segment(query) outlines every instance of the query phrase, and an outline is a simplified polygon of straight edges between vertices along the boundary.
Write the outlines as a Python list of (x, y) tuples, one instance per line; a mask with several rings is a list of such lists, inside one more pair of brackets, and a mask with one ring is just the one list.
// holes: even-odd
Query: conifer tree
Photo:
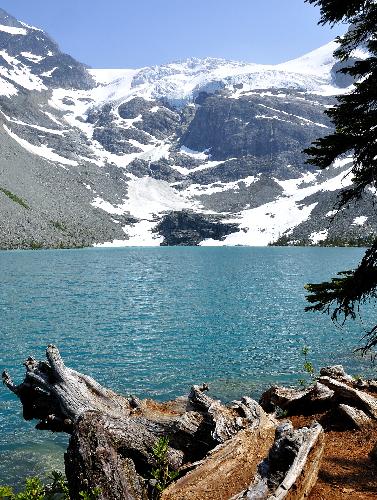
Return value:
[[(366, 189), (377, 190), (377, 0), (305, 0), (306, 2), (320, 7), (321, 17), (319, 23), (333, 25), (340, 22), (349, 23), (349, 29), (345, 35), (337, 39), (339, 46), (334, 55), (346, 65), (340, 72), (352, 75), (356, 82), (352, 91), (339, 97), (337, 105), (327, 111), (335, 127), (334, 133), (317, 140), (305, 151), (309, 156), (308, 162), (323, 169), (329, 167), (335, 159), (353, 155), (352, 179), (354, 183), (340, 193), (337, 205), (339, 209), (361, 199)], [(341, 272), (329, 282), (307, 285), (309, 306), (305, 310), (324, 311), (330, 313), (333, 320), (344, 320), (350, 317), (355, 318), (361, 304), (377, 297), (377, 237), (355, 270)], [(377, 345), (377, 324), (365, 336), (365, 344), (362, 349), (365, 352)], [(355, 59), (361, 49), (365, 54), (365, 58)]]

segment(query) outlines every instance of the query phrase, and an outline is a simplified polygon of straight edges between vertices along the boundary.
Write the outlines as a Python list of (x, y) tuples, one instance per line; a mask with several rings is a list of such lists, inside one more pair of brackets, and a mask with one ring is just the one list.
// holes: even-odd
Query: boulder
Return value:
[(320, 376), (326, 376), (342, 382), (345, 383), (349, 383), (353, 385), (355, 383), (355, 379), (351, 376), (346, 373), (342, 365), (335, 365), (327, 367), (321, 368), (320, 372)]

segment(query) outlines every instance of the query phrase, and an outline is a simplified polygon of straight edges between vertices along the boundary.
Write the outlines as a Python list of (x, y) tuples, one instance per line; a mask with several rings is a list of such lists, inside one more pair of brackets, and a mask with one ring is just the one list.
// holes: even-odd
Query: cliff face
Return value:
[(154, 230), (158, 234), (162, 235), (164, 239), (161, 245), (166, 246), (176, 246), (199, 245), (203, 240), (210, 239), (221, 241), (228, 235), (239, 231), (237, 224), (223, 223), (220, 217), (212, 216), (203, 216), (202, 214), (192, 213), (185, 211), (167, 213), (157, 225)]
[[(309, 145), (313, 138), (323, 134), (325, 129), (330, 127), (329, 121), (323, 113), (323, 107), (318, 104), (318, 97), (313, 95), (307, 95), (304, 99), (299, 92), (292, 91), (279, 98), (279, 90), (266, 96), (263, 92), (257, 92), (253, 95), (242, 96), (238, 99), (233, 99), (226, 96), (209, 96), (198, 109), (186, 132), (181, 139), (181, 143), (191, 149), (199, 151), (210, 150), (213, 160), (225, 160), (230, 158), (251, 156), (275, 163), (284, 156), (285, 162), (296, 164), (298, 168), (304, 169), (304, 157), (300, 154), (304, 145)], [(323, 105), (328, 105), (330, 99), (323, 99)], [(276, 167), (272, 165), (272, 172)]]

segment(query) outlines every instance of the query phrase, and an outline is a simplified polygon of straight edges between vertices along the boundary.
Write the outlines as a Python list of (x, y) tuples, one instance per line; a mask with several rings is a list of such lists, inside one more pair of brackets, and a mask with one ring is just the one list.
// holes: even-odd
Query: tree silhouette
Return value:
[[(338, 104), (326, 112), (336, 127), (332, 134), (317, 140), (305, 151), (309, 156), (308, 162), (323, 169), (328, 167), (338, 158), (353, 155), (353, 166), (351, 172), (353, 184), (342, 190), (338, 198), (337, 209), (345, 207), (352, 201), (360, 200), (366, 189), (377, 190), (377, 4), (375, 0), (305, 0), (306, 2), (320, 7), (321, 16), (319, 23), (333, 25), (340, 22), (347, 22), (350, 26), (346, 34), (338, 39), (339, 47), (334, 54), (344, 65), (340, 72), (354, 76), (356, 82), (352, 91), (338, 97)], [(333, 320), (337, 321), (356, 317), (359, 310), (359, 305), (377, 297), (377, 240), (376, 238), (356, 269), (340, 272), (330, 281), (317, 284), (309, 284), (305, 286), (309, 293), (307, 299), (310, 304), (305, 310), (324, 311), (330, 313)], [(361, 349), (365, 353), (377, 344), (377, 324), (364, 336), (365, 344)], [(363, 58), (357, 58), (361, 53)]]

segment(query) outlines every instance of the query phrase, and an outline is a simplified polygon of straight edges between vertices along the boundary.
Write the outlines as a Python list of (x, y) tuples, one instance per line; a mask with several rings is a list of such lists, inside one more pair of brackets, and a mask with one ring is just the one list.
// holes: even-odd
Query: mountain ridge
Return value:
[[(333, 42), (305, 56), (277, 65), (260, 65), (209, 58), (203, 60), (192, 58), (184, 62), (131, 70), (92, 70), (59, 51), (55, 43), (42, 31), (0, 13), (0, 141), (3, 153), (0, 159), (0, 248), (65, 247), (99, 245), (157, 245), (164, 244), (238, 245), (297, 244), (322, 244), (340, 239), (366, 241), (375, 231), (377, 221), (373, 209), (374, 193), (366, 191), (364, 203), (334, 218), (333, 213), (337, 193), (351, 181), (346, 176), (352, 164), (351, 157), (323, 172), (306, 165), (302, 150), (318, 137), (333, 129), (324, 111), (335, 104), (335, 96), (351, 89), (352, 81), (338, 78), (339, 62), (332, 57)], [(4, 20), (23, 33), (8, 33)]]

